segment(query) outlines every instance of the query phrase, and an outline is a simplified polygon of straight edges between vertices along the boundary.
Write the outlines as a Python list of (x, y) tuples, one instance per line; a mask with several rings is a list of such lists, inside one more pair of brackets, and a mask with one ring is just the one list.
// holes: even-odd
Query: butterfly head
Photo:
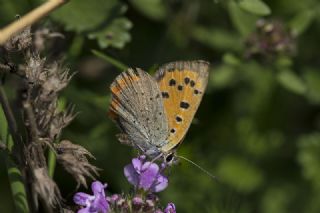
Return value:
[(162, 152), (163, 160), (163, 162), (167, 165), (172, 166), (170, 165), (174, 165), (178, 163), (178, 158), (176, 153), (177, 149), (180, 144), (179, 142), (177, 145), (168, 151), (164, 152)]
[(176, 153), (176, 148), (173, 149), (166, 152), (160, 151), (162, 150), (157, 150), (157, 152), (149, 153), (151, 152), (145, 152), (146, 155), (152, 158), (152, 162), (159, 160), (166, 165), (171, 166), (171, 165), (175, 165), (178, 161), (178, 159)]
[(165, 164), (170, 166), (175, 164), (179, 161), (178, 160), (176, 156), (176, 152), (174, 151), (169, 153), (165, 155), (164, 156), (164, 162), (167, 163)]

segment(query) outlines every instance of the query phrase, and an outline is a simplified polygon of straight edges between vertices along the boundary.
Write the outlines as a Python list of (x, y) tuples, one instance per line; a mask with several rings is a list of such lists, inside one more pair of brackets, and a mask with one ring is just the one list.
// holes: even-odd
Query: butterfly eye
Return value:
[(169, 164), (173, 161), (174, 157), (174, 154), (173, 153), (169, 153), (171, 154), (167, 155), (165, 159), (168, 164)]

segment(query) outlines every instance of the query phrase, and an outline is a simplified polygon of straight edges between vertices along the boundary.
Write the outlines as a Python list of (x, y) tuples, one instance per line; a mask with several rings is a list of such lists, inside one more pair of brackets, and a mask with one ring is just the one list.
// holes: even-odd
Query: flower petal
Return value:
[(92, 210), (91, 212), (89, 207), (85, 207), (87, 208), (83, 208), (77, 211), (77, 213), (92, 213)]
[(109, 210), (109, 204), (105, 198), (104, 196), (97, 196), (93, 203), (92, 202), (91, 209), (96, 211), (97, 212), (107, 213)]
[(139, 182), (139, 175), (134, 168), (132, 164), (128, 164), (128, 165), (124, 167), (124, 173), (128, 181), (128, 182), (137, 187)]
[(132, 164), (137, 173), (139, 173), (140, 174), (143, 162), (140, 158), (133, 158), (132, 160)]
[(159, 171), (159, 167), (156, 163), (152, 163), (148, 161), (149, 162), (145, 162), (142, 166), (141, 169), (143, 172), (147, 170), (152, 170), (156, 173), (160, 172)]
[(157, 179), (157, 177), (159, 173), (159, 167), (158, 165), (154, 163), (147, 162), (143, 164), (142, 169), (143, 169), (141, 174), (140, 176), (139, 187), (144, 189), (145, 190), (149, 190), (153, 184), (154, 184)]
[(104, 190), (107, 186), (106, 184), (104, 185), (99, 181), (95, 181), (91, 184), (91, 188), (95, 196), (100, 195), (105, 196), (105, 194)]
[(73, 201), (77, 204), (82, 206), (86, 206), (90, 205), (90, 201), (94, 199), (94, 196), (92, 196), (88, 194), (81, 192), (79, 192), (75, 194), (73, 198)]
[(164, 213), (176, 213), (176, 211), (175, 204), (173, 203), (168, 203), (167, 207), (165, 208)]
[(159, 174), (157, 178), (156, 183), (152, 186), (151, 191), (154, 192), (159, 192), (165, 189), (168, 185), (168, 178), (160, 174)]

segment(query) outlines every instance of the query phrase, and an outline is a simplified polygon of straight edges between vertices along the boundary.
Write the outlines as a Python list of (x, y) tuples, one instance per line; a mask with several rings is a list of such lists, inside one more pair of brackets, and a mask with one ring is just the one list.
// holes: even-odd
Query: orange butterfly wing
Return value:
[(209, 73), (208, 72), (209, 64), (207, 61), (181, 61), (169, 63), (164, 65), (156, 72), (155, 77), (159, 85), (162, 94), (165, 112), (167, 117), (170, 135), (169, 133), (168, 143), (162, 147), (162, 152), (166, 153), (178, 145), (183, 139), (189, 127), (202, 99), (204, 93), (207, 85)]

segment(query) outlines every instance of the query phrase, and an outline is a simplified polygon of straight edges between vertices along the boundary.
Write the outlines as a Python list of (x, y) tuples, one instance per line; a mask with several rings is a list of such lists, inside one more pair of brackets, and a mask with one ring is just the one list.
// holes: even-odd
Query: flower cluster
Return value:
[(287, 30), (282, 22), (278, 21), (268, 21), (263, 19), (259, 19), (256, 24), (256, 30), (250, 35), (248, 37), (246, 41), (246, 50), (245, 54), (246, 58), (250, 58), (260, 56), (264, 57), (271, 58), (279, 54), (294, 55), (296, 47), (293, 34)]
[(108, 196), (105, 195), (105, 190), (108, 184), (103, 184), (98, 181), (93, 182), (91, 188), (93, 192), (93, 196), (82, 192), (75, 193), (74, 197), (74, 202), (83, 207), (77, 213), (100, 213), (123, 212), (130, 212), (167, 213), (175, 213), (176, 211), (174, 203), (170, 203), (162, 210), (159, 206), (159, 197), (154, 193), (164, 190), (168, 185), (168, 178), (163, 175), (164, 166), (159, 167), (158, 164), (147, 161), (145, 156), (141, 156), (137, 158), (133, 158), (131, 164), (126, 165), (124, 169), (124, 173), (127, 179), (134, 187), (136, 193), (132, 196), (123, 195), (119, 194), (115, 194)]
[[(168, 183), (168, 179), (160, 173), (160, 169), (158, 165), (157, 164), (146, 161), (145, 160), (145, 156), (139, 156), (141, 157), (132, 159), (132, 163), (128, 165), (124, 168), (124, 173), (130, 183), (139, 189), (143, 189), (144, 191), (159, 192), (163, 190), (167, 187)], [(164, 168), (163, 164), (162, 166), (162, 170)]]

